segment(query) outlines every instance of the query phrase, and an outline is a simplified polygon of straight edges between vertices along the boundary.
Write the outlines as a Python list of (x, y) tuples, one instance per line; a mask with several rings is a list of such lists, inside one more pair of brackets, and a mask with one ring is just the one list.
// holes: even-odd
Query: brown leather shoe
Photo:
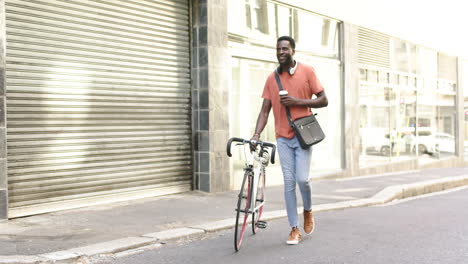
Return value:
[(306, 234), (310, 234), (314, 231), (315, 227), (314, 218), (311, 210), (307, 211), (305, 209), (303, 213), (304, 219), (304, 230)]
[(295, 245), (299, 243), (301, 241), (302, 237), (302, 236), (298, 228), (297, 227), (293, 227), (289, 235), (287, 242), (288, 245)]

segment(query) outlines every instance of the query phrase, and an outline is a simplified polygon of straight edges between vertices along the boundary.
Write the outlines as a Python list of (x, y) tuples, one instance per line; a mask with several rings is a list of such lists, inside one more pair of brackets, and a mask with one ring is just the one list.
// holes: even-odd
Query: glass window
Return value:
[(263, 39), (272, 37), (276, 39), (275, 4), (268, 2), (265, 0), (227, 0), (228, 10), (228, 33), (239, 35), (243, 37), (251, 37), (264, 40)]
[[(232, 135), (249, 138), (251, 137), (255, 128), (256, 122), (260, 108), (262, 104), (263, 100), (261, 96), (265, 82), (268, 76), (276, 66), (276, 63), (263, 62), (244, 59), (233, 58), (231, 63), (232, 73), (231, 86), (232, 84), (232, 97), (231, 102), (233, 117), (231, 129)], [(273, 121), (269, 120), (268, 124), (263, 133), (262, 134), (262, 139), (269, 141), (275, 141), (275, 135)], [(273, 117), (271, 113), (269, 117)]]
[(326, 108), (313, 109), (313, 113), (317, 113), (317, 118), (326, 135), (326, 139), (319, 144), (315, 145), (313, 151), (320, 154), (313, 155), (311, 166), (311, 177), (316, 176), (319, 171), (336, 171), (342, 169), (342, 162), (343, 148), (342, 141), (343, 137), (342, 128), (342, 104), (341, 100), (343, 97), (341, 88), (341, 71), (340, 64), (335, 60), (331, 60), (315, 59), (309, 56), (309, 59), (301, 58), (302, 61), (314, 67), (316, 71), (317, 76), (325, 89), (329, 103)]
[(284, 36), (284, 35), (289, 36), (293, 36), (293, 28), (292, 30), (293, 25), (292, 12), (291, 8), (285, 7), (286, 6), (277, 5), (276, 8), (276, 33), (277, 37)]
[(229, 0), (227, 1), (228, 9), (230, 11), (227, 12), (228, 18), (228, 32), (234, 34), (243, 35), (247, 34), (247, 25), (246, 23), (247, 19), (246, 10), (246, 6), (242, 1), (234, 0)]
[(269, 34), (268, 17), (268, 13), (267, 4), (265, 0), (245, 0), (246, 8), (246, 21), (247, 27), (253, 30), (256, 30), (265, 34)]
[(415, 143), (416, 130), (412, 120), (416, 115), (416, 102), (417, 94), (415, 89), (410, 89), (407, 87), (401, 87), (393, 90), (394, 98), (390, 102), (391, 106), (390, 117), (390, 125), (391, 133), (394, 137), (392, 138), (393, 150), (391, 153), (392, 161), (399, 161), (414, 156), (416, 152)]
[(389, 79), (388, 81), (389, 76), (388, 78), (389, 75), (388, 72), (383, 71), (379, 71), (378, 79), (379, 83), (388, 83)]
[(420, 70), (419, 65), (420, 65), (418, 48), (416, 45), (408, 44), (409, 56), (410, 56), (409, 61), (409, 72), (412, 73), (416, 74), (420, 73)]
[(316, 53), (328, 54), (332, 56), (338, 56), (338, 22), (310, 13), (302, 11), (296, 11), (297, 17), (295, 27), (296, 31), (295, 37), (298, 50), (301, 50)]
[(456, 136), (455, 127), (457, 118), (456, 117), (456, 91), (457, 71), (457, 58), (439, 53), (438, 56), (438, 72), (437, 101), (437, 133), (435, 136), (435, 156), (442, 157), (453, 155), (455, 154), (455, 134)]
[(407, 43), (401, 40), (397, 39), (392, 39), (393, 45), (392, 44), (393, 47), (391, 55), (392, 59), (392, 68), (398, 71), (407, 72), (408, 72), (409, 68), (409, 59), (407, 47)]
[(392, 44), (391, 55), (392, 61), (391, 65), (392, 69), (403, 72), (414, 73), (419, 73), (419, 66), (418, 68), (419, 63), (418, 58), (419, 60), (418, 50), (417, 46), (398, 39), (392, 39)]
[(464, 106), (464, 113), (465, 119), (464, 117), (465, 122), (464, 123), (465, 131), (464, 140), (464, 145), (463, 145), (465, 161), (468, 161), (468, 60), (461, 60), (459, 64), (460, 64), (459, 75), (461, 80), (460, 85), (461, 91), (463, 92), (464, 98), (463, 102)]
[[(230, 97), (230, 136), (234, 136), (244, 138), (250, 138), (255, 128), (256, 122), (263, 100), (261, 96), (266, 78), (272, 71), (276, 67), (275, 63), (264, 62), (246, 59), (235, 58), (231, 58), (231, 78), (230, 82), (231, 86)], [(240, 186), (243, 173), (244, 162), (247, 149), (237, 149), (231, 153), (235, 158), (231, 159), (233, 166), (232, 186), (237, 188)], [(272, 113), (271, 112), (268, 122), (262, 134), (262, 140), (275, 142), (274, 122)], [(279, 161), (275, 165), (271, 164), (269, 167), (272, 171), (279, 170)], [(269, 184), (279, 180), (270, 178)]]
[(413, 89), (417, 88), (416, 87), (416, 77), (409, 77), (409, 84), (408, 82), (409, 87), (411, 87)]
[(360, 80), (362, 81), (366, 81), (367, 79), (367, 70), (365, 69), (360, 69)]
[[(361, 72), (366, 72), (367, 82), (360, 82), (360, 93), (361, 115), (361, 136), (362, 146), (360, 160), (361, 166), (367, 166), (378, 162), (397, 161), (407, 158), (418, 157), (422, 163), (429, 162), (442, 157), (454, 155), (455, 151), (456, 110), (457, 62), (456, 58), (397, 39), (392, 39), (390, 49), (391, 66), (388, 70), (388, 78), (384, 78), (385, 69), (376, 72), (370, 69), (361, 69)], [(374, 140), (368, 135), (376, 135)]]
[(412, 158), (416, 155), (415, 140), (415, 127), (417, 92), (415, 87), (401, 86), (382, 86), (389, 81), (385, 76), (390, 76), (392, 80), (406, 79), (402, 76), (382, 70), (378, 72), (378, 82), (369, 82), (360, 84), (360, 103), (361, 107), (360, 134), (361, 139), (360, 160), (360, 165), (365, 167), (384, 163), (397, 161)]
[(456, 111), (455, 104), (455, 93), (444, 91), (438, 84), (441, 80), (433, 79), (428, 79), (424, 81), (425, 87), (420, 90), (418, 102), (418, 126), (417, 128), (419, 132), (426, 132), (426, 134), (419, 136), (417, 140), (418, 146), (418, 153), (422, 162), (431, 162), (431, 160), (453, 155), (455, 152), (455, 115)]
[(420, 74), (426, 78), (437, 78), (438, 76), (438, 63), (437, 65), (438, 56), (437, 52), (433, 50), (425, 48), (420, 48), (418, 49), (419, 57), (419, 63), (420, 62), (418, 66), (420, 73)]
[(228, 0), (228, 33), (236, 35), (237, 38), (247, 38), (261, 41), (261, 43), (271, 43), (272, 47), (275, 41), (278, 37), (286, 35), (291, 36), (296, 40), (296, 51), (303, 52), (308, 52), (330, 58), (337, 59), (339, 54), (339, 22), (315, 14), (282, 4), (278, 4), (270, 1), (262, 0)]
[(367, 81), (377, 83), (378, 81), (378, 71), (372, 70), (367, 70)]
[(441, 79), (449, 80), (455, 82), (456, 82), (457, 76), (457, 61), (456, 57), (450, 56), (440, 53), (438, 55), (438, 78)]
[(388, 75), (390, 75), (390, 83), (393, 84), (397, 85), (399, 84), (399, 80), (400, 78), (398, 74), (396, 74), (392, 73)]
[(386, 137), (389, 133), (389, 118), (388, 89), (378, 85), (370, 83), (360, 84), (360, 118), (360, 166), (370, 166), (388, 162), (390, 153), (390, 142), (388, 137)]

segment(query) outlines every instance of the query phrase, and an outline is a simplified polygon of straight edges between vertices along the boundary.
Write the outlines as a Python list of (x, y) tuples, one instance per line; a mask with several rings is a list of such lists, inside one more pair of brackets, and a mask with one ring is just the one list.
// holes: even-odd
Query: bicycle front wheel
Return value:
[(255, 204), (254, 208), (256, 208), (260, 206), (257, 210), (252, 213), (252, 231), (255, 235), (258, 230), (257, 222), (260, 221), (262, 216), (265, 198), (265, 192), (264, 194), (265, 186), (265, 169), (263, 168), (259, 176), (259, 180), (257, 188), (257, 196), (255, 200), (253, 198), (252, 200)]
[(243, 180), (239, 194), (237, 206), (235, 229), (234, 244), (236, 252), (240, 249), (244, 236), (247, 225), (248, 219), (250, 202), (251, 198), (251, 189), (253, 176), (251, 171), (246, 171)]

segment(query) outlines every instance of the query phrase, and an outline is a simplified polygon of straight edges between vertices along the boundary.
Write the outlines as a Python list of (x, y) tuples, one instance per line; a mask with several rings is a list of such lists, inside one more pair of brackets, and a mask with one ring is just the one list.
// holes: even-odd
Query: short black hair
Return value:
[(288, 36), (282, 36), (278, 38), (277, 43), (284, 40), (289, 41), (290, 45), (293, 50), (295, 50), (295, 41), (292, 37)]

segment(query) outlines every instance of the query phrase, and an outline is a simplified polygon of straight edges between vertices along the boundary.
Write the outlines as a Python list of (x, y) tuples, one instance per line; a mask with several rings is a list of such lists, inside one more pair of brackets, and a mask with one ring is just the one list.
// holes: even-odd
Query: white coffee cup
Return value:
[(284, 90), (281, 90), (279, 93), (280, 96), (284, 96), (288, 95), (288, 91)]

